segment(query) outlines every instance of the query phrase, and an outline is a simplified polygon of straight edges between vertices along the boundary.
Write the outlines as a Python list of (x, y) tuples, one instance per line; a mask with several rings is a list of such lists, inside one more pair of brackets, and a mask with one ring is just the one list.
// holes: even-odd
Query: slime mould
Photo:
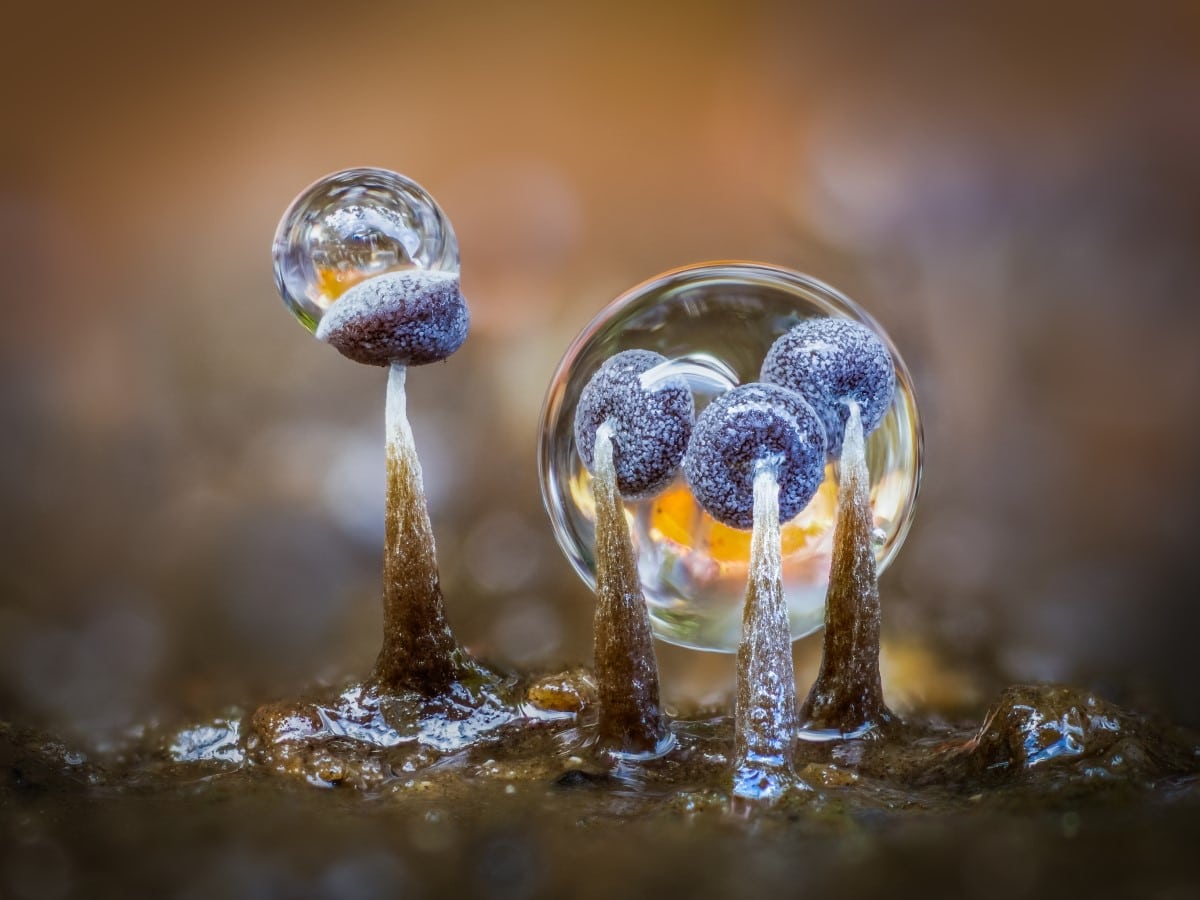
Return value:
[(669, 484), (679, 467), (693, 427), (694, 401), (688, 385), (682, 378), (670, 377), (647, 387), (642, 381), (646, 374), (667, 361), (661, 354), (645, 350), (627, 350), (610, 357), (594, 373), (582, 391), (575, 415), (574, 429), (577, 451), (588, 470), (595, 473), (597, 436), (604, 425), (610, 426), (617, 488), (622, 498), (632, 500), (656, 495)]
[(421, 470), (405, 408), (405, 367), (396, 364), (389, 372), (387, 416), (387, 478), (385, 528), (384, 585), (384, 637), (372, 679), (391, 690), (413, 690), (428, 697), (443, 693), (469, 673), (471, 665), (453, 637), (445, 615), (433, 534), (425, 500)]
[[(446, 725), (446, 716), (462, 721), (461, 740), (468, 741), (519, 716), (501, 677), (471, 658), (456, 641), (447, 622), (420, 464), (406, 410), (407, 368), (444, 360), (462, 346), (469, 328), (469, 313), (459, 288), (457, 245), (448, 220), (424, 189), (402, 176), (381, 170), (362, 169), (333, 174), (310, 187), (284, 212), (275, 243), (276, 280), (287, 304), (315, 335), (355, 362), (389, 367), (385, 416), (387, 467), (382, 646), (371, 677), (328, 703), (286, 703), (265, 707), (251, 719), (257, 736), (266, 742), (340, 736), (388, 746), (415, 732), (430, 744), (454, 743), (454, 728)], [(350, 285), (336, 294), (328, 284)]]
[[(492, 673), (461, 649), (448, 626), (418, 459), (405, 409), (406, 367), (443, 359), (463, 344), (469, 319), (458, 288), (456, 249), (444, 246), (430, 258), (453, 259), (455, 271), (375, 271), (335, 271), (345, 293), (316, 303), (305, 295), (285, 295), (304, 322), (351, 360), (387, 367), (387, 492), (383, 645), (370, 679), (319, 698), (263, 705), (246, 720), (232, 715), (176, 733), (151, 727), (106, 757), (92, 759), (52, 738), (0, 725), (0, 799), (22, 803), (44, 795), (63, 796), (71, 814), (44, 818), (76, 821), (80, 797), (113, 799), (130, 787), (139, 808), (150, 789), (192, 798), (210, 789), (250, 794), (265, 787), (254, 768), (267, 769), (317, 785), (393, 794), (395, 808), (417, 810), (422, 833), (440, 814), (430, 799), (493, 812), (523, 785), (533, 784), (576, 825), (660, 815), (663, 821), (740, 809), (733, 798), (782, 799), (775, 812), (750, 819), (752, 829), (770, 822), (806, 835), (820, 822), (844, 836), (847, 823), (960, 808), (1009, 787), (1042, 791), (1115, 784), (1152, 788), (1200, 772), (1200, 745), (1194, 737), (1123, 710), (1087, 693), (1053, 685), (1008, 688), (975, 733), (911, 722), (907, 741), (854, 739), (896, 735), (898, 722), (883, 702), (878, 664), (880, 611), (864, 440), (891, 402), (895, 376), (885, 347), (865, 327), (835, 319), (805, 322), (776, 342), (762, 368), (763, 383), (735, 388), (709, 405), (693, 428), (694, 400), (683, 379), (647, 375), (668, 361), (649, 350), (620, 353), (600, 367), (581, 400), (575, 425), (579, 453), (592, 473), (596, 510), (597, 602), (594, 677), (577, 670), (526, 683)], [(659, 700), (659, 678), (647, 613), (622, 499), (649, 497), (673, 480), (681, 465), (698, 499), (721, 522), (752, 530), (734, 713), (679, 718), (670, 729)], [(827, 453), (840, 458), (841, 478), (821, 670), (807, 701), (797, 708), (780, 548), (780, 524), (800, 511), (821, 482)], [(401, 246), (411, 256), (425, 239), (369, 240), (347, 234), (346, 260), (359, 260), (363, 247)], [(800, 729), (830, 732), (826, 743), (797, 742)], [(405, 217), (385, 214), (376, 219), (392, 227)], [(356, 227), (371, 218), (354, 205)], [(375, 817), (353, 816), (375, 831)]]
[(330, 308), (318, 325), (316, 336), (356, 362), (379, 366), (401, 365), (410, 366), (442, 361), (458, 350), (467, 337), (470, 319), (468, 308), (460, 291), (458, 274), (409, 270), (380, 275), (363, 281), (346, 291)]
[(620, 353), (606, 361), (586, 384), (577, 409), (574, 429), (580, 457), (592, 473), (596, 513), (596, 610), (594, 622), (594, 649), (599, 708), (599, 741), (603, 747), (621, 754), (655, 755), (667, 747), (670, 735), (660, 709), (659, 678), (652, 634), (636, 558), (621, 498), (645, 498), (667, 487), (678, 469), (692, 428), (693, 398), (683, 379), (671, 378), (647, 387), (641, 376), (667, 360), (655, 352), (633, 350)]
[(849, 318), (818, 317), (802, 322), (775, 341), (764, 360), (760, 376), (763, 381), (791, 389), (806, 399), (823, 419), (829, 453), (840, 455), (844, 430), (849, 418), (850, 403), (858, 404), (865, 434), (869, 434), (881, 423), (893, 398), (896, 382), (894, 362), (882, 341), (867, 327)]
[(814, 409), (797, 393), (774, 385), (754, 383), (739, 386), (716, 398), (701, 414), (684, 460), (685, 473), (694, 496), (714, 519), (733, 528), (749, 529), (754, 522), (754, 480), (761, 464), (773, 468), (778, 488), (779, 520), (785, 523), (801, 512), (814, 496), (823, 479), (826, 450), (825, 433)]
[(626, 754), (655, 754), (669, 734), (660, 707), (659, 675), (649, 620), (641, 587), (635, 553), (617, 490), (618, 480), (613, 461), (613, 442), (606, 432), (598, 438), (595, 455), (596, 474), (593, 483), (597, 514), (596, 526), (597, 604), (594, 622), (594, 655), (599, 707), (598, 735), (601, 745)]
[(737, 655), (734, 733), (733, 794), (754, 799), (772, 799), (792, 788), (808, 788), (794, 773), (797, 718), (795, 682), (786, 599), (783, 592), (778, 483), (771, 468), (761, 467), (754, 480), (753, 526), (750, 565), (743, 619), (743, 632)]
[[(356, 362), (387, 367), (387, 479), (383, 644), (370, 679), (325, 699), (264, 705), (251, 717), (238, 765), (247, 760), (320, 784), (375, 790), (408, 773), (432, 772), (447, 755), (492, 751), (480, 772), (506, 767), (512, 777), (552, 777), (554, 747), (598, 747), (613, 773), (590, 773), (573, 754), (555, 784), (621, 789), (623, 759), (653, 759), (638, 777), (708, 783), (716, 772), (734, 796), (767, 799), (811, 793), (806, 775), (823, 791), (863, 789), (855, 773), (812, 758), (826, 752), (796, 741), (802, 729), (871, 749), (851, 754), (863, 770), (914, 783), (923, 778), (969, 781), (1042, 771), (1065, 760), (1102, 759), (1105, 772), (1146, 771), (1147, 758), (1159, 769), (1195, 767), (1195, 755), (1146, 752), (1132, 719), (1095, 701), (1031, 688), (1012, 689), (976, 735), (945, 750), (894, 742), (853, 742), (854, 737), (894, 736), (899, 722), (883, 702), (878, 662), (880, 609), (864, 437), (881, 423), (897, 387), (894, 363), (882, 339), (857, 321), (828, 317), (805, 320), (774, 342), (761, 367), (761, 382), (733, 388), (711, 402), (696, 423), (692, 390), (665, 357), (645, 349), (620, 352), (601, 364), (581, 393), (574, 424), (577, 451), (594, 478), (597, 593), (594, 681), (578, 672), (525, 685), (491, 672), (461, 649), (448, 626), (418, 457), (404, 404), (407, 368), (448, 358), (466, 340), (470, 316), (459, 288), (457, 248), (448, 220), (419, 186), (393, 173), (355, 169), (313, 187), (284, 217), (276, 247), (277, 279), (289, 305), (316, 336)], [(646, 499), (671, 485), (681, 467), (697, 501), (720, 523), (752, 531), (734, 716), (712, 727), (683, 722), (672, 732), (663, 712), (651, 629), (623, 501)], [(821, 484), (829, 456), (840, 460), (840, 482), (821, 669), (804, 705), (797, 706), (779, 528), (803, 509)], [(429, 234), (406, 231), (412, 221), (438, 225)], [(409, 203), (424, 204), (426, 216), (401, 214)], [(358, 194), (355, 178), (372, 184)]]
[(884, 702), (879, 664), (880, 634), (880, 600), (875, 556), (872, 542), (873, 518), (869, 497), (862, 428), (856, 404), (851, 411), (844, 440), (830, 579), (826, 598), (825, 633), (820, 671), (800, 711), (802, 727), (816, 731), (831, 731), (846, 735), (869, 734), (879, 736), (899, 723)]
[(826, 599), (823, 652), (819, 675), (799, 713), (803, 729), (847, 735), (880, 734), (899, 723), (884, 703), (879, 668), (880, 632), (880, 604), (876, 563), (871, 537), (874, 523), (865, 450), (865, 436), (878, 426), (892, 401), (895, 388), (894, 360), (881, 340), (868, 327), (848, 319), (815, 318), (798, 325), (774, 342), (762, 366), (762, 378), (793, 389), (811, 402), (825, 426), (829, 452), (841, 456), (840, 481), (829, 582)]
[(795, 516), (809, 503), (824, 477), (825, 439), (817, 414), (798, 393), (772, 385), (750, 384), (740, 386), (713, 400), (701, 416), (685, 456), (684, 469), (695, 497), (713, 517), (733, 527), (752, 527), (751, 554), (736, 675), (734, 793), (749, 798), (774, 799), (792, 787), (805, 787), (795, 777), (792, 760), (796, 739), (796, 695), (791, 646), (791, 632), (783, 586), (780, 522)]

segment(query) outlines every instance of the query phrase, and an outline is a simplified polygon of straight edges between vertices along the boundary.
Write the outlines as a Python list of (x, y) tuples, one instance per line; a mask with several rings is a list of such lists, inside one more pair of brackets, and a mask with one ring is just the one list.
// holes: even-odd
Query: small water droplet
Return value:
[(292, 313), (312, 332), (324, 314), (343, 293), (360, 282), (385, 273), (413, 269), (458, 273), (459, 265), (457, 242), (449, 220), (430, 195), (417, 183), (398, 173), (376, 168), (357, 168), (330, 174), (311, 185), (292, 202), (278, 225), (273, 246), (276, 285)]

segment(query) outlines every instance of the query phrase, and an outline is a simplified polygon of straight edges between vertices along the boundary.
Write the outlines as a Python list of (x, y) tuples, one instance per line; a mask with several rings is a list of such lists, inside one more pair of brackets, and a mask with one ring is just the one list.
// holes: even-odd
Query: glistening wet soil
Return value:
[[(728, 711), (695, 712), (672, 722), (677, 745), (660, 760), (617, 762), (595, 750), (595, 709), (589, 675), (575, 672), (504, 688), (524, 715), (480, 735), (464, 750), (437, 750), (414, 733), (389, 748), (370, 741), (370, 721), (358, 739), (327, 732), (269, 742), (259, 726), (235, 713), (195, 727), (154, 730), (106, 758), (89, 758), (51, 738), (0, 724), (0, 895), (7, 897), (107, 897), (662, 896), (719, 897), (812, 894), (868, 896), (1098, 896), (1193, 897), (1200, 888), (1193, 855), (1200, 833), (1200, 738), (1065, 687), (1021, 686), (1006, 690), (980, 723), (909, 722), (890, 740), (798, 744), (795, 769), (813, 791), (794, 791), (770, 806), (732, 799), (728, 778), (734, 738)], [(390, 733), (403, 734), (404, 704), (390, 706)], [(309, 699), (307, 708), (334, 708), (345, 693)]]

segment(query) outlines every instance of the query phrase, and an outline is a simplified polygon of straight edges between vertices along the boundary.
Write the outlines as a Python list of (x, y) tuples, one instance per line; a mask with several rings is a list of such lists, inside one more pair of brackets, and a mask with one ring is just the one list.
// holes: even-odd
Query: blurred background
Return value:
[[(0, 360), (0, 717), (106, 743), (140, 722), (182, 718), (367, 672), (379, 645), (384, 373), (345, 361), (293, 321), (273, 288), (269, 245), (279, 216), (295, 194), (325, 172), (361, 164), (396, 168), (423, 183), (453, 219), (475, 324), (468, 344), (447, 363), (412, 373), (409, 405), (428, 486), (450, 618), (473, 651), (512, 666), (539, 670), (589, 660), (592, 599), (555, 546), (538, 492), (534, 455), (539, 407), (557, 362), (572, 337), (614, 296), (667, 268), (713, 258), (751, 258), (793, 267), (836, 285), (871, 311), (889, 331), (915, 375), (927, 438), (926, 475), (914, 530), (884, 582), (885, 680), (901, 708), (978, 709), (1010, 681), (1065, 680), (1200, 725), (1195, 547), (1200, 430), (1200, 6), (904, 3), (606, 3), (601, 10), (496, 4), (159, 4), (123, 2), (49, 13), (35, 3), (8, 10), (0, 69), (0, 264), (5, 272)], [(672, 704), (720, 702), (732, 689), (733, 659), (660, 646)], [(821, 648), (819, 636), (796, 645), (804, 692)]]

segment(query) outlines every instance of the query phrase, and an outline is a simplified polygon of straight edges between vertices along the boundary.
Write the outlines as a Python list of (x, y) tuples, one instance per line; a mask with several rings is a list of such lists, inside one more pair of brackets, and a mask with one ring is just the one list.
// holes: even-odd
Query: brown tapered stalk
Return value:
[(834, 544), (826, 603), (823, 655), (819, 674), (800, 712), (802, 729), (838, 732), (848, 736), (884, 732), (899, 724), (897, 718), (884, 703), (879, 666), (880, 638), (880, 602), (875, 554), (871, 538), (874, 522), (870, 499), (863, 430), (857, 405), (852, 404), (843, 442)]
[(600, 746), (617, 752), (640, 755), (657, 752), (668, 735), (660, 707), (659, 678), (651, 630), (630, 533), (617, 489), (610, 429), (606, 424), (599, 429), (595, 445), (593, 490), (596, 508), (597, 607), (594, 622), (594, 649), (599, 711), (598, 729)]
[(415, 691), (427, 697), (442, 693), (469, 671), (466, 654), (458, 647), (446, 619), (432, 531), (427, 510), (421, 469), (407, 416), (405, 392), (406, 367), (394, 362), (389, 369), (386, 412), (387, 470), (384, 575), (384, 641), (372, 678), (386, 689)]
[(743, 619), (743, 633), (738, 649), (735, 712), (735, 754), (733, 782), (735, 796), (770, 799), (790, 787), (804, 787), (795, 777), (793, 762), (797, 723), (796, 698), (788, 610), (782, 582), (781, 540), (779, 516), (779, 488), (774, 469), (764, 465), (756, 472), (753, 489), (754, 516), (749, 571)]

